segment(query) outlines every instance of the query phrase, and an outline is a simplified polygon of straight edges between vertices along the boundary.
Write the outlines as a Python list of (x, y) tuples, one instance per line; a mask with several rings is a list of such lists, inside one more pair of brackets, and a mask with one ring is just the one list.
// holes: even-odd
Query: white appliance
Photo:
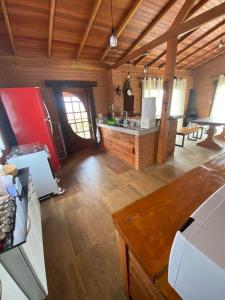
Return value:
[(141, 124), (141, 128), (145, 128), (146, 129), (157, 126), (156, 125), (156, 97), (148, 97), (142, 99), (142, 111)]
[(42, 198), (52, 194), (61, 194), (65, 191), (57, 185), (57, 181), (51, 168), (49, 161), (49, 154), (46, 146), (38, 144), (29, 144), (23, 145), (13, 147), (11, 151), (7, 157), (7, 163), (16, 165), (18, 169), (23, 168), (29, 167), (29, 171), (32, 177), (32, 180), (37, 189), (38, 198)]
[(169, 261), (168, 280), (170, 284), (184, 300), (225, 300), (225, 185), (215, 193), (202, 204), (191, 216), (181, 229), (176, 234), (172, 247)]

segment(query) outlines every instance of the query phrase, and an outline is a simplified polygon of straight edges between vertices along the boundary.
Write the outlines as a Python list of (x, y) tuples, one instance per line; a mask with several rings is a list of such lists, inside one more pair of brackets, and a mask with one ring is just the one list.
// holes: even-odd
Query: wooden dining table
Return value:
[(216, 127), (221, 126), (225, 126), (225, 118), (224, 120), (220, 120), (215, 118), (208, 117), (206, 118), (202, 118), (194, 120), (193, 123), (197, 123), (199, 125), (205, 126), (209, 126), (209, 128), (207, 131), (207, 138), (204, 140), (197, 143), (198, 146), (201, 146), (215, 150), (219, 150), (223, 148), (219, 143), (215, 141), (215, 139)]

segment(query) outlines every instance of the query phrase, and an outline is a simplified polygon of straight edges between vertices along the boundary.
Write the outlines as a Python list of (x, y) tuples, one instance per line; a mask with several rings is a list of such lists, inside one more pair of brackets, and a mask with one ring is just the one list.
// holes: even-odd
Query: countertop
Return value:
[(28, 196), (29, 174), (29, 168), (18, 169), (18, 175), (17, 175), (21, 183), (22, 187), (22, 191), (21, 196), (17, 196), (15, 199), (16, 203), (16, 208), (15, 223), (14, 230), (7, 234), (6, 238), (3, 242), (2, 247), (0, 254), (4, 252), (8, 251), (26, 242), (27, 226), (28, 204)]
[(156, 126), (148, 129), (144, 129), (137, 127), (129, 127), (131, 126), (125, 127), (111, 126), (104, 123), (97, 123), (97, 126), (102, 128), (106, 128), (112, 130), (129, 134), (134, 135), (144, 135), (150, 133), (156, 132), (159, 131), (159, 127)]
[(204, 201), (225, 184), (225, 152), (210, 161), (188, 172), (179, 178), (165, 186), (141, 199), (127, 206), (121, 210), (113, 214), (113, 220), (117, 229), (129, 248), (130, 248), (147, 274), (153, 281), (161, 277), (168, 265), (170, 250), (176, 233), (189, 217)]

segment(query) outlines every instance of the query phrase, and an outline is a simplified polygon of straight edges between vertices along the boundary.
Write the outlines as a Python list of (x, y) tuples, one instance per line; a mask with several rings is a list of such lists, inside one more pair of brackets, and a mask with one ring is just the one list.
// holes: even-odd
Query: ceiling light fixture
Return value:
[(146, 58), (149, 53), (147, 52), (144, 53), (145, 59), (145, 63), (143, 71), (143, 74), (147, 74), (148, 72), (148, 67), (146, 62)]
[(222, 25), (222, 36), (219, 43), (218, 48), (220, 49), (224, 48), (224, 42), (223, 41), (224, 29)]
[(111, 11), (112, 27), (112, 33), (110, 37), (110, 41), (108, 42), (110, 42), (110, 46), (111, 48), (115, 48), (116, 47), (118, 43), (117, 36), (116, 37), (115, 32), (113, 18), (113, 11), (112, 0), (111, 1)]

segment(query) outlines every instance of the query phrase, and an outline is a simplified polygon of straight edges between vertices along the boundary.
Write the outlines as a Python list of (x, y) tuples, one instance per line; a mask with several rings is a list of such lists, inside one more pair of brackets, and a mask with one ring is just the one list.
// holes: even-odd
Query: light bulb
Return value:
[(129, 81), (131, 77), (129, 72), (128, 71), (127, 78)]
[(220, 49), (224, 47), (224, 45), (222, 39), (221, 39), (218, 47), (220, 48)]
[(117, 38), (115, 34), (114, 35), (113, 31), (110, 37), (110, 44), (111, 48), (115, 48), (116, 47), (118, 42), (117, 43)]
[(148, 68), (147, 65), (145, 65), (143, 71), (144, 75), (145, 74), (148, 72)]

